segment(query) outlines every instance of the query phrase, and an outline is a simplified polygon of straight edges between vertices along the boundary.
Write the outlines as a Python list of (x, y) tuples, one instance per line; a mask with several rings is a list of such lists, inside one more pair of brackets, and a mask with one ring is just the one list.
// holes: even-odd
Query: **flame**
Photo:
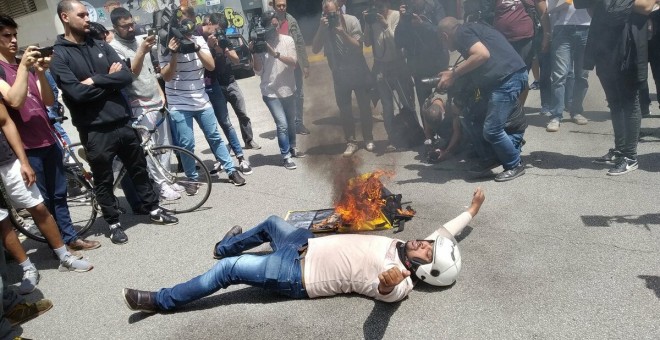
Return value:
[(383, 185), (380, 179), (381, 177), (391, 178), (395, 173), (382, 170), (378, 170), (371, 173), (367, 173), (355, 178), (348, 180), (343, 190), (339, 200), (335, 205), (335, 212), (340, 215), (342, 223), (349, 226), (353, 229), (360, 230), (368, 226), (367, 222), (375, 219), (381, 216), (385, 201), (382, 197), (382, 193)]

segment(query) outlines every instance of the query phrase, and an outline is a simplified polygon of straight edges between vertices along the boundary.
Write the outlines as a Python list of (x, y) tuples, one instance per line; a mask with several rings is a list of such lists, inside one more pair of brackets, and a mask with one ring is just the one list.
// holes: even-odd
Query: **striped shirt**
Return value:
[[(169, 109), (179, 111), (198, 111), (205, 110), (212, 107), (205, 91), (204, 76), (204, 66), (195, 52), (186, 54), (177, 54), (177, 63), (175, 75), (171, 80), (165, 83), (165, 92), (167, 99)], [(206, 42), (201, 36), (192, 36), (191, 40), (200, 46), (200, 51), (210, 54), (210, 51)], [(159, 52), (159, 62), (161, 69), (167, 65), (171, 59), (171, 53), (166, 56)]]

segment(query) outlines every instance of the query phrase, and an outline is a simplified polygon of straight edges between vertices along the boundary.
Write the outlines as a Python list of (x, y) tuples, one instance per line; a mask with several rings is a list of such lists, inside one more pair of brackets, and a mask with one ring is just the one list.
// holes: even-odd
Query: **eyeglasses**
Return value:
[(130, 28), (134, 28), (135, 26), (135, 22), (131, 22), (133, 23), (129, 23), (122, 25), (118, 25), (115, 27), (120, 28), (126, 30)]

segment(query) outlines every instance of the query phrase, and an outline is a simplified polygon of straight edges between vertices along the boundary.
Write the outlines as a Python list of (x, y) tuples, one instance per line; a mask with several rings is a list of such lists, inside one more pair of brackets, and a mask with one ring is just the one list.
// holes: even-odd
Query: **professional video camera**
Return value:
[(249, 34), (250, 40), (253, 44), (253, 53), (266, 53), (268, 49), (267, 48), (267, 41), (275, 34), (277, 34), (276, 28), (271, 25), (270, 22), (266, 23), (265, 28), (260, 16), (254, 16), (250, 25), (250, 29)]
[(218, 41), (219, 46), (224, 50), (224, 49), (229, 48), (229, 49), (233, 48), (233, 45), (231, 41), (227, 38), (226, 34), (226, 30), (220, 28), (216, 31), (215, 36)]
[(365, 15), (365, 19), (366, 23), (371, 25), (377, 21), (378, 17), (377, 18), (378, 11), (375, 5), (371, 5), (367, 10)]
[(339, 15), (335, 12), (331, 12), (326, 15), (326, 18), (328, 22), (328, 24), (330, 28), (334, 28), (339, 26), (340, 20)]
[(169, 54), (168, 46), (170, 39), (174, 37), (178, 40), (180, 45), (178, 50), (176, 52), (184, 54), (196, 52), (197, 48), (194, 42), (187, 38), (186, 36), (190, 35), (194, 29), (194, 21), (186, 19), (180, 22), (179, 19), (182, 15), (180, 9), (174, 10), (169, 8), (153, 13), (153, 19), (154, 27), (159, 28), (158, 35), (161, 44), (164, 48), (163, 56)]

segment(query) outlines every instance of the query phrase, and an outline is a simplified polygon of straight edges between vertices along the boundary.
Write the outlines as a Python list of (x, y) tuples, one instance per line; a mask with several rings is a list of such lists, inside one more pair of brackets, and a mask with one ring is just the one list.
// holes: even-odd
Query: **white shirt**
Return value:
[[(261, 76), (261, 83), (260, 85), (262, 96), (273, 98), (285, 98), (293, 95), (296, 89), (296, 86), (294, 74), (295, 66), (290, 66), (279, 60), (267, 53), (263, 53), (255, 56), (255, 58), (261, 58), (262, 64), (262, 69), (257, 74)], [(280, 57), (292, 57), (297, 62), (297, 57), (294, 40), (290, 36), (280, 35), (277, 43), (273, 48), (275, 51), (280, 53)]]
[(564, 0), (548, 0), (548, 11), (550, 16), (550, 20), (553, 27), (559, 25), (583, 25), (590, 26), (591, 18), (586, 9), (576, 9), (572, 3), (568, 3)]
[(390, 62), (403, 59), (403, 55), (400, 49), (395, 45), (394, 33), (400, 18), (400, 14), (398, 11), (390, 10), (388, 15), (385, 19), (388, 24), (388, 28), (384, 28), (378, 21), (371, 25), (372, 33), (373, 53), (374, 59), (380, 62)]
[[(165, 83), (165, 92), (170, 110), (185, 111), (201, 111), (212, 107), (205, 91), (204, 74), (204, 67), (196, 52), (185, 54), (177, 54), (177, 62), (175, 74), (173, 78)], [(200, 51), (210, 54), (209, 48), (205, 40), (200, 36), (192, 36), (190, 39), (200, 47)], [(162, 45), (158, 53), (159, 63), (162, 70), (171, 60), (171, 53), (166, 56), (162, 55)]]
[[(310, 298), (334, 295), (344, 293), (358, 293), (379, 300), (387, 302), (393, 302), (401, 300), (407, 296), (413, 289), (412, 279), (408, 277), (396, 286), (393, 291), (386, 295), (382, 295), (378, 290), (379, 280), (377, 275), (396, 266), (402, 270), (406, 269), (398, 256), (396, 244), (401, 241), (382, 236), (362, 235), (352, 234), (350, 235), (335, 235), (309, 239), (304, 265), (304, 282), (307, 293)], [(442, 226), (454, 235), (458, 234), (470, 221), (472, 217), (467, 211)], [(438, 235), (435, 231), (431, 236)]]

